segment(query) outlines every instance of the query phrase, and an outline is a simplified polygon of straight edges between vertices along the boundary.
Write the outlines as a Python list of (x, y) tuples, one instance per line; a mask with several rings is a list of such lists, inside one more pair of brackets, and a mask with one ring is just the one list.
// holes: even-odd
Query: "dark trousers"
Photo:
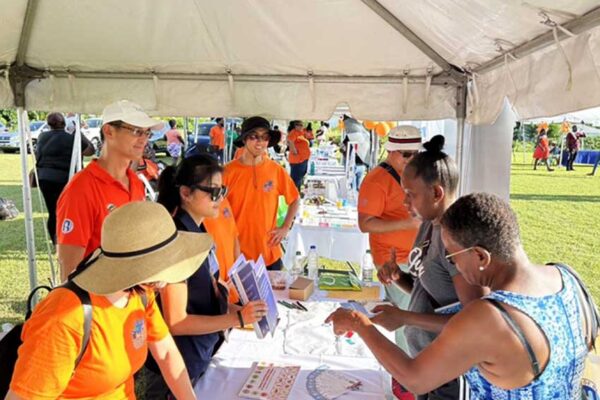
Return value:
[(61, 183), (45, 180), (39, 180), (39, 188), (42, 193), (48, 210), (47, 229), (53, 244), (56, 244), (56, 208), (58, 199), (67, 183)]
[(266, 265), (267, 270), (278, 271), (283, 269), (283, 264), (281, 258), (273, 263), (267, 266)]
[[(462, 376), (441, 386), (438, 388), (426, 394), (416, 396), (417, 400), (463, 400), (468, 398), (468, 389), (465, 385), (464, 379)], [(462, 384), (458, 381), (463, 381)]]
[(303, 182), (303, 179), (307, 172), (308, 160), (303, 161), (303, 162), (295, 164), (290, 164), (290, 174), (293, 181), (295, 185), (299, 191)]
[(575, 161), (578, 151), (579, 150), (569, 150), (569, 157), (567, 163), (567, 170), (574, 170), (573, 165)]

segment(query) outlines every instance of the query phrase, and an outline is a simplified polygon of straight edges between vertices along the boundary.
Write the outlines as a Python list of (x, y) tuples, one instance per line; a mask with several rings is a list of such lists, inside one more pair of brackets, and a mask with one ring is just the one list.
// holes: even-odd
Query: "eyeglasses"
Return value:
[(452, 261), (452, 258), (457, 255), (473, 250), (477, 246), (474, 246), (467, 248), (450, 254), (445, 256), (445, 258)]
[(109, 124), (115, 127), (124, 129), (130, 131), (130, 134), (135, 137), (139, 138), (144, 136), (148, 139), (152, 134), (152, 133), (150, 129), (146, 129), (134, 127), (126, 126), (128, 125), (116, 124)]
[(211, 201), (215, 202), (219, 200), (221, 198), (225, 197), (228, 191), (227, 187), (226, 186), (214, 187), (210, 187), (198, 185), (191, 185), (190, 187), (194, 189), (197, 189), (210, 195)]
[(264, 135), (260, 136), (256, 134), (249, 134), (247, 137), (248, 140), (252, 140), (253, 141), (257, 140), (265, 142), (267, 142), (270, 140), (270, 136), (268, 135)]

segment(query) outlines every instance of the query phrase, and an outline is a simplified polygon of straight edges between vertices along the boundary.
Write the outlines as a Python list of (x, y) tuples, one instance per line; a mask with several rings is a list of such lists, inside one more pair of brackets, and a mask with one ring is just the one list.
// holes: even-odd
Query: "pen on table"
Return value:
[(303, 304), (298, 301), (296, 301), (295, 304), (296, 304), (303, 310), (308, 312), (308, 310)]
[(296, 308), (291, 305), (291, 304), (286, 302), (282, 300), (280, 300), (277, 302), (287, 308), (291, 309), (295, 309)]

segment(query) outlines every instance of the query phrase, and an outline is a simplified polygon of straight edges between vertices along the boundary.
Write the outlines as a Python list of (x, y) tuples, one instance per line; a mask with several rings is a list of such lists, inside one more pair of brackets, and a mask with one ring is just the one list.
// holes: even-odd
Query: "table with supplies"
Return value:
[[(196, 385), (195, 391), (198, 398), (236, 399), (241, 398), (287, 399), (302, 400), (334, 398), (336, 391), (342, 387), (340, 399), (391, 399), (391, 377), (379, 364), (362, 340), (356, 334), (337, 337), (333, 334), (332, 325), (324, 323), (325, 318), (341, 304), (329, 299), (327, 293), (317, 290), (308, 301), (297, 302), (288, 298), (288, 289), (275, 291), (278, 302), (280, 320), (274, 335), (259, 340), (253, 330), (239, 329), (232, 330), (227, 341), (214, 357), (206, 373)], [(369, 309), (377, 303), (368, 303), (364, 306)], [(391, 337), (391, 333), (381, 330), (385, 335)]]
[(343, 200), (338, 200), (335, 204), (325, 199), (314, 198), (303, 200), (300, 208), (298, 217), (288, 236), (285, 255), (283, 261), (285, 266), (292, 267), (296, 251), (300, 251), (302, 255), (307, 255), (311, 245), (315, 245), (319, 256), (339, 261), (345, 261), (360, 264), (369, 246), (368, 235), (360, 231), (358, 227), (358, 216), (356, 207), (349, 205)]

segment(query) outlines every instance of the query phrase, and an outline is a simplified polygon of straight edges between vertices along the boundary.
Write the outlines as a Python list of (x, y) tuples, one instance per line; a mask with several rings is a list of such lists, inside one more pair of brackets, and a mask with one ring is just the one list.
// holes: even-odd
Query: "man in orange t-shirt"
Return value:
[(214, 121), (218, 124), (213, 126), (209, 133), (211, 146), (213, 147), (213, 151), (218, 157), (220, 161), (223, 161), (225, 143), (224, 118), (218, 118)]
[(300, 190), (303, 180), (303, 179), (307, 172), (308, 162), (311, 154), (310, 149), (310, 144), (305, 132), (301, 121), (293, 121), (289, 124), (293, 126), (293, 128), (289, 133), (287, 139), (289, 151), (290, 175), (297, 189)]
[(130, 168), (131, 162), (142, 158), (146, 144), (151, 133), (150, 129), (160, 129), (163, 123), (150, 118), (138, 105), (126, 100), (122, 100), (106, 106), (102, 114), (104, 143), (100, 157), (74, 176), (64, 189), (57, 203), (57, 255), (61, 270), (61, 280), (64, 281), (83, 259), (93, 252), (100, 244), (102, 223), (107, 215), (114, 209), (126, 203), (145, 199), (144, 185)]
[[(206, 218), (203, 222), (207, 231), (212, 237), (215, 243), (216, 253), (220, 271), (219, 274), (219, 279), (224, 282), (228, 282), (229, 278), (228, 273), (231, 268), (241, 253), (239, 238), (239, 234), (231, 206), (227, 199), (223, 198), (219, 208), (218, 216), (213, 218)], [(239, 298), (233, 286), (229, 284), (230, 290), (228, 301), (231, 303), (237, 303)]]
[[(280, 244), (289, 232), (299, 206), (299, 194), (290, 177), (281, 166), (264, 155), (266, 149), (278, 143), (279, 133), (271, 129), (268, 121), (261, 117), (250, 117), (243, 122), (241, 135), (236, 145), (244, 146), (245, 150), (240, 158), (229, 163), (225, 167), (223, 180), (229, 191), (227, 198), (231, 205), (239, 233), (241, 251), (246, 258), (255, 260), (262, 255), (268, 269), (275, 270), (282, 269), (282, 252)], [(283, 225), (277, 228), (276, 224), (279, 196), (283, 196), (289, 208)]]
[[(388, 141), (385, 146), (387, 153), (386, 160), (367, 174), (360, 187), (358, 202), (359, 224), (361, 231), (369, 234), (369, 241), (374, 263), (378, 270), (387, 262), (393, 258), (398, 265), (405, 265), (415, 240), (420, 222), (411, 216), (404, 203), (405, 194), (400, 182), (401, 173), (412, 157), (419, 149), (421, 142), (420, 130), (411, 126), (399, 126), (390, 131)], [(388, 299), (394, 302), (400, 308), (407, 309), (411, 295), (396, 288), (385, 286)], [(397, 332), (396, 341), (402, 348), (406, 349), (406, 343), (402, 332)]]

